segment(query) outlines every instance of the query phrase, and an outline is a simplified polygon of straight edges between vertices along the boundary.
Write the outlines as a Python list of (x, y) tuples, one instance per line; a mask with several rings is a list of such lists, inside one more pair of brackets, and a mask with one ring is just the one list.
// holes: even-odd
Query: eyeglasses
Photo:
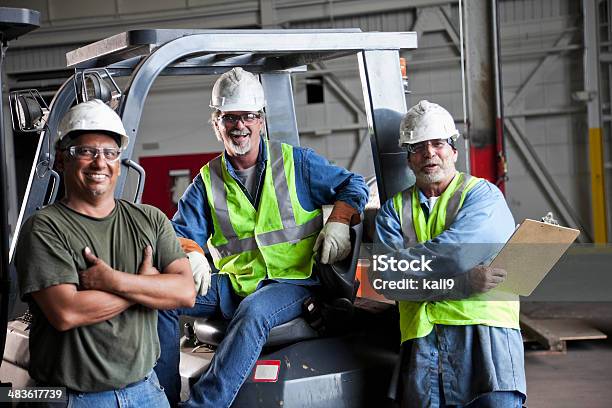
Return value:
[(87, 146), (72, 146), (65, 150), (67, 150), (72, 157), (79, 160), (89, 161), (93, 161), (101, 154), (107, 163), (114, 163), (121, 157), (121, 148), (106, 147), (108, 148), (99, 148)]
[(436, 150), (441, 150), (446, 146), (450, 144), (449, 139), (432, 139), (434, 140), (429, 140), (413, 144), (408, 144), (406, 147), (409, 153), (422, 153), (426, 150), (428, 145), (430, 145)]
[(246, 125), (251, 125), (257, 122), (261, 118), (261, 114), (257, 113), (249, 112), (250, 113), (239, 114), (241, 115), (233, 114), (224, 114), (219, 116), (219, 119), (222, 123), (227, 124), (235, 125), (238, 121), (242, 121)]

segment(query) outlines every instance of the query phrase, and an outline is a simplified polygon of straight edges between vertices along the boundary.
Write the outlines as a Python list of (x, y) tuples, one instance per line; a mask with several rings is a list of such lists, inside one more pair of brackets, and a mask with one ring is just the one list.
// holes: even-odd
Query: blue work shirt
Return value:
[[(358, 212), (362, 212), (368, 199), (369, 190), (362, 176), (350, 172), (345, 169), (331, 164), (324, 158), (308, 148), (294, 147), (293, 151), (297, 194), (301, 206), (307, 211), (319, 209), (324, 205), (331, 205), (338, 201), (342, 201), (355, 208)], [(178, 236), (190, 239), (205, 249), (208, 238), (214, 233), (214, 228), (205, 188), (201, 174), (198, 174), (186, 190), (178, 204), (178, 209), (171, 221)], [(239, 179), (226, 153), (225, 160), (228, 173), (234, 178), (254, 207), (258, 208), (264, 172), (268, 158), (266, 144), (261, 140), (259, 148), (259, 153), (256, 165), (257, 192), (253, 198)], [(279, 281), (308, 285), (318, 282), (312, 277), (308, 279), (293, 280), (287, 279), (275, 279)], [(259, 284), (265, 284), (265, 280)]]
[[(425, 407), (437, 400), (441, 385), (447, 405), (464, 405), (484, 394), (495, 391), (517, 391), (526, 396), (526, 383), (524, 365), (524, 352), (520, 331), (515, 329), (477, 325), (451, 326), (436, 324), (433, 331), (427, 336), (407, 341), (402, 345), (401, 374), (397, 380), (402, 380), (401, 387), (403, 406)], [(412, 260), (424, 255), (438, 263), (438, 267), (453, 271), (450, 275), (464, 274), (477, 265), (491, 259), (512, 234), (515, 226), (513, 217), (500, 190), (488, 181), (482, 180), (467, 193), (463, 204), (449, 228), (431, 240), (410, 248), (405, 248), (399, 217), (390, 199), (383, 205), (376, 219), (376, 241), (398, 258)], [(427, 197), (419, 190), (420, 203), (427, 216), (431, 209)], [(405, 277), (421, 278), (425, 272), (404, 272)]]

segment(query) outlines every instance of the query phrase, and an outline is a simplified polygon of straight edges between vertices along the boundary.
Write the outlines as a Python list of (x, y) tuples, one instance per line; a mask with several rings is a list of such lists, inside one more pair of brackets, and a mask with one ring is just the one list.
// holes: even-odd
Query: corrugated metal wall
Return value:
[[(572, 98), (572, 93), (582, 89), (581, 29), (582, 25), (580, 2), (568, 0), (500, 0), (503, 84), (505, 104), (509, 104), (531, 76), (533, 80), (505, 112), (519, 125), (570, 203), (588, 226), (590, 218), (585, 112), (584, 105)], [(460, 121), (463, 117), (459, 50), (452, 40), (459, 32), (457, 3), (432, 7), (408, 8), (412, 2), (380, 1), (375, 4), (356, 0), (325, 2), (310, 0), (276, 0), (276, 17), (283, 28), (340, 28), (357, 27), (367, 31), (420, 31), (419, 50), (406, 53), (411, 94), (406, 98), (409, 106), (423, 98), (441, 103)], [(101, 37), (128, 29), (122, 20), (131, 25), (166, 27), (240, 27), (257, 25), (259, 1), (224, 2), (188, 1), (119, 1), (103, 4), (97, 1), (51, 2), (40, 1), (18, 1), (21, 6), (38, 4), (44, 9), (43, 18), (52, 22), (41, 29), (50, 42), (48, 47), (40, 48), (16, 48), (9, 56), (9, 73), (43, 71), (60, 67), (65, 50), (74, 46), (75, 38), (88, 43), (95, 34)], [(137, 156), (214, 151), (220, 148), (207, 123), (208, 102), (212, 79), (191, 78), (176, 80), (163, 77), (155, 86), (146, 105), (136, 152)], [(324, 103), (307, 104), (306, 87), (313, 74), (296, 74), (294, 83), (296, 106), (303, 144), (311, 147), (340, 165), (349, 166), (367, 176), (373, 173), (369, 150), (355, 161), (365, 129), (365, 114), (353, 112), (329, 86), (324, 87)], [(516, 218), (539, 217), (553, 206), (535, 182), (531, 171), (508, 139), (507, 148), (509, 170), (508, 201)], [(323, 73), (331, 72), (355, 98), (362, 99), (362, 92), (355, 58), (345, 58), (327, 65)], [(379, 7), (390, 11), (350, 16), (351, 4), (357, 10)], [(77, 25), (75, 21), (94, 22), (93, 29)], [(311, 10), (296, 16), (290, 21), (287, 15), (298, 10)], [(317, 14), (316, 18), (298, 21), (299, 17)], [(548, 55), (549, 61), (541, 67)]]
[[(502, 43), (504, 94), (505, 105), (513, 104), (505, 110), (523, 130), (524, 134), (575, 211), (586, 225), (590, 225), (590, 184), (588, 170), (586, 111), (584, 104), (573, 100), (572, 94), (583, 89), (582, 44), (582, 20), (579, 1), (523, 1), (504, 1), (500, 3), (500, 16), (502, 23)], [(543, 196), (541, 186), (535, 182), (532, 171), (510, 141), (507, 153), (510, 179), (508, 183), (508, 200), (515, 215), (519, 219), (543, 215), (552, 208), (550, 201)], [(521, 96), (513, 102), (516, 95), (533, 75), (533, 80)]]

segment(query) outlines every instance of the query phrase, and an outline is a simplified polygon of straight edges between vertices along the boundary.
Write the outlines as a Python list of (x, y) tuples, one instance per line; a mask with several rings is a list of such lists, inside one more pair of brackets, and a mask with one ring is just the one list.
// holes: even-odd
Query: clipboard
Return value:
[(581, 232), (578, 230), (529, 219), (525, 219), (515, 231), (508, 241), (494, 259), (490, 266), (506, 269), (507, 274), (505, 281), (497, 287), (497, 290), (508, 292), (524, 296), (530, 295), (576, 239)]

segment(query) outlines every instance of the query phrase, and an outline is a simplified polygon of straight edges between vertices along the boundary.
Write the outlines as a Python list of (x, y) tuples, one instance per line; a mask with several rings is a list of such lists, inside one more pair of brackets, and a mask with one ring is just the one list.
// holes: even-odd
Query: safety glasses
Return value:
[(450, 139), (432, 139), (434, 140), (429, 140), (413, 144), (407, 144), (406, 147), (409, 153), (423, 153), (427, 148), (430, 144), (435, 150), (442, 150), (446, 146), (450, 144)]
[(238, 121), (242, 121), (246, 125), (250, 125), (254, 124), (261, 118), (261, 114), (257, 113), (249, 112), (250, 113), (239, 114), (241, 115), (233, 114), (223, 114), (219, 116), (219, 120), (224, 124), (236, 125)]
[(120, 159), (121, 153), (121, 148), (116, 148), (110, 147), (104, 148), (100, 148), (88, 146), (72, 146), (66, 149), (69, 152), (70, 156), (78, 160), (87, 161), (94, 161), (100, 154), (104, 158), (107, 163), (113, 163)]

